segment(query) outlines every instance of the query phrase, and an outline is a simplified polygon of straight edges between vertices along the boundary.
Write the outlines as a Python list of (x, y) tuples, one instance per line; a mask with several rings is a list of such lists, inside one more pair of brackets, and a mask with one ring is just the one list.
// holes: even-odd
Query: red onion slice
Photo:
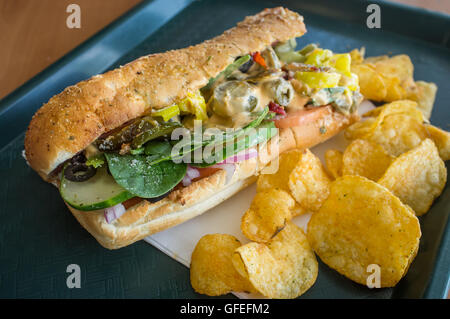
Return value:
[(106, 208), (104, 212), (104, 216), (107, 223), (109, 224), (113, 221), (118, 218), (125, 213), (126, 210), (124, 206), (120, 203), (116, 205), (111, 207)]
[(200, 177), (200, 173), (199, 170), (189, 165), (188, 164), (186, 174), (183, 179), (182, 182), (183, 186), (185, 187), (189, 186), (192, 182), (193, 179)]
[(218, 164), (232, 164), (236, 163), (253, 158), (257, 157), (258, 153), (258, 152), (256, 149), (252, 148), (248, 149), (247, 149), (237, 154), (226, 159), (220, 163)]
[(192, 182), (192, 179), (186, 174), (182, 180), (182, 185), (185, 187), (189, 186)]
[(200, 175), (200, 174), (199, 170), (189, 165), (188, 165), (186, 174), (190, 179), (194, 179), (199, 177)]

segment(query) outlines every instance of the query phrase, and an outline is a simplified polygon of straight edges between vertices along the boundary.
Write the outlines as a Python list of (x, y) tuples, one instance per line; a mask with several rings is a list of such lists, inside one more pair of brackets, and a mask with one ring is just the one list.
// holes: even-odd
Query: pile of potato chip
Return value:
[(433, 202), (441, 193), (446, 183), (447, 173), (444, 161), (450, 159), (450, 133), (428, 124), (424, 124), (425, 118), (417, 108), (414, 101), (400, 100), (378, 107), (364, 114), (365, 121), (359, 122), (349, 127), (345, 132), (345, 136), (352, 141), (343, 153), (333, 150), (328, 150), (326, 154), (326, 164), (330, 172), (338, 172), (333, 174), (335, 178), (345, 175), (356, 175), (363, 176), (384, 186), (414, 210), (415, 214), (419, 216), (425, 214), (431, 206)]
[[(318, 274), (318, 265), (315, 254), (326, 264), (348, 278), (366, 286), (374, 264), (380, 271), (379, 287), (393, 287), (406, 273), (418, 251), (421, 232), (418, 216), (425, 214), (446, 186), (447, 172), (444, 161), (450, 159), (450, 133), (428, 124), (436, 91), (434, 83), (414, 82), (412, 64), (408, 56), (363, 58), (363, 51), (352, 51), (353, 60), (352, 71), (358, 74), (362, 93), (371, 100), (392, 102), (363, 114), (363, 120), (352, 125), (343, 133), (350, 143), (344, 151), (328, 150), (325, 154), (325, 167), (310, 150), (291, 150), (280, 155), (278, 172), (260, 175), (257, 182), (257, 192), (249, 208), (241, 218), (241, 231), (252, 243), (243, 245), (233, 236), (220, 234), (206, 235), (199, 241), (192, 256), (191, 267), (191, 284), (197, 292), (213, 296), (232, 292), (258, 292), (269, 298), (294, 298), (300, 296), (314, 284)], [(306, 234), (291, 221), (295, 216), (311, 212)]]
[(253, 292), (254, 290), (250, 282), (236, 271), (232, 264), (232, 257), (235, 250), (241, 246), (240, 241), (232, 235), (222, 234), (210, 234), (202, 237), (197, 244), (192, 254), (190, 272), (191, 283), (193, 287), (197, 292), (212, 296), (215, 296), (229, 293), (233, 291), (238, 291)]
[(313, 285), (317, 277), (318, 271), (318, 264), (313, 251), (310, 246), (303, 230), (289, 221), (276, 235), (266, 242), (253, 242), (243, 245), (234, 236), (222, 234), (204, 235), (197, 244), (192, 255), (190, 273), (192, 287), (199, 293), (216, 296), (232, 292), (258, 292), (267, 297), (280, 299), (295, 298), (301, 295)]
[(369, 265), (374, 264), (380, 266), (381, 276), (380, 287), (390, 287), (395, 285), (406, 273), (417, 252), (421, 235), (420, 224), (416, 217), (425, 214), (446, 186), (447, 172), (444, 161), (450, 159), (450, 133), (425, 123), (426, 119), (413, 100), (399, 100), (374, 109), (364, 114), (364, 120), (353, 125), (345, 131), (345, 137), (352, 141), (343, 152), (336, 150), (328, 150), (325, 155), (325, 162), (328, 170), (335, 180), (331, 185), (330, 194), (319, 210), (313, 214), (308, 224), (307, 237), (316, 254), (329, 266), (352, 280), (361, 284), (367, 283)]
[(307, 237), (311, 246), (324, 263), (355, 282), (366, 285), (370, 274), (369, 270), (371, 265), (377, 265), (380, 270), (380, 287), (392, 287), (405, 275), (408, 268), (417, 253), (421, 234), (419, 222), (413, 211), (386, 188), (362, 176), (346, 175), (336, 179), (331, 185), (330, 195), (319, 210), (312, 215), (308, 224)]
[(244, 235), (252, 242), (242, 246), (234, 236), (221, 234), (207, 235), (201, 238), (192, 255), (191, 264), (191, 284), (197, 292), (213, 296), (231, 292), (257, 292), (269, 298), (297, 298), (314, 284), (318, 273), (318, 264), (315, 256), (302, 229), (290, 221), (293, 217), (319, 207), (328, 195), (329, 185), (331, 181), (319, 159), (309, 151), (293, 150), (280, 155), (280, 166), (276, 174), (260, 175), (257, 184), (257, 192), (249, 208), (242, 217), (241, 228)]
[(399, 55), (391, 57), (386, 56), (371, 57), (364, 59), (365, 51), (363, 47), (360, 51), (356, 49), (351, 52), (352, 60), (351, 71), (358, 75), (361, 94), (367, 99), (379, 102), (392, 102), (397, 100), (408, 99), (417, 102), (420, 109), (426, 118), (430, 119), (432, 108), (434, 103), (437, 87), (434, 83), (419, 81), (415, 82), (413, 78), (414, 67), (408, 55)]

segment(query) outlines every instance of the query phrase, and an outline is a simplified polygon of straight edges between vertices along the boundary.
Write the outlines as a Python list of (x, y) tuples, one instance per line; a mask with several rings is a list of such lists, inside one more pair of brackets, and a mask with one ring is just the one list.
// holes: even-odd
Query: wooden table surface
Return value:
[[(0, 71), (0, 99), (6, 95), (51, 64), (140, 2), (142, 0), (0, 0)], [(81, 9), (81, 28), (69, 29), (66, 25), (66, 19), (71, 14), (66, 12), (67, 5), (77, 3)]]

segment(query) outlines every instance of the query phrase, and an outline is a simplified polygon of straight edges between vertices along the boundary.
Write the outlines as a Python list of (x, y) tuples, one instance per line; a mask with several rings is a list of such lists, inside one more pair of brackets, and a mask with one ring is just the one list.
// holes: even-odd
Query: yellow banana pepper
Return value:
[(297, 80), (301, 81), (307, 85), (311, 88), (330, 88), (338, 86), (341, 75), (338, 73), (314, 72), (296, 72), (295, 77)]
[(196, 120), (205, 120), (207, 119), (206, 104), (204, 99), (202, 95), (198, 92), (196, 93), (188, 93), (188, 96), (181, 101), (178, 105), (179, 109), (183, 112), (190, 113), (194, 114)]
[(203, 97), (200, 93), (188, 93), (187, 97), (183, 99), (177, 104), (172, 105), (159, 110), (153, 111), (151, 116), (161, 116), (165, 122), (176, 116), (180, 114), (181, 112), (194, 114), (197, 120), (203, 120), (207, 119), (206, 106), (205, 101)]
[(307, 56), (307, 58), (305, 62), (307, 64), (318, 66), (324, 66), (328, 65), (326, 63), (333, 55), (332, 51), (331, 51), (327, 49), (323, 49), (317, 48)]
[(350, 76), (351, 58), (350, 54), (346, 53), (342, 54), (336, 54), (330, 59), (329, 64), (329, 65), (333, 67), (338, 71), (345, 75), (346, 76)]
[(179, 105), (174, 104), (174, 105), (169, 106), (162, 109), (157, 110), (152, 112), (152, 116), (161, 116), (165, 122), (169, 120), (175, 116), (180, 114), (180, 110), (178, 106)]

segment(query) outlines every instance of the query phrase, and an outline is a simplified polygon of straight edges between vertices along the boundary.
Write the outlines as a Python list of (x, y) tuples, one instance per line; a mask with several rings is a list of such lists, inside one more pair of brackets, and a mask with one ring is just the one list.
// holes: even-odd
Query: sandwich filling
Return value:
[(235, 61), (197, 92), (192, 92), (178, 103), (154, 110), (102, 136), (83, 151), (75, 156), (65, 164), (60, 175), (60, 191), (64, 200), (75, 209), (86, 211), (106, 209), (106, 219), (110, 222), (121, 215), (126, 209), (144, 199), (153, 202), (159, 201), (176, 188), (188, 186), (192, 182), (208, 176), (221, 169), (226, 170), (229, 178), (233, 175), (235, 163), (257, 156), (257, 146), (265, 143), (277, 134), (277, 129), (300, 125), (315, 118), (312, 114), (318, 114), (326, 108), (347, 115), (354, 113), (362, 99), (359, 89), (357, 76), (350, 71), (351, 57), (348, 53), (338, 54), (311, 44), (296, 52), (295, 38), (283, 43), (275, 43), (264, 50), (237, 57)]

